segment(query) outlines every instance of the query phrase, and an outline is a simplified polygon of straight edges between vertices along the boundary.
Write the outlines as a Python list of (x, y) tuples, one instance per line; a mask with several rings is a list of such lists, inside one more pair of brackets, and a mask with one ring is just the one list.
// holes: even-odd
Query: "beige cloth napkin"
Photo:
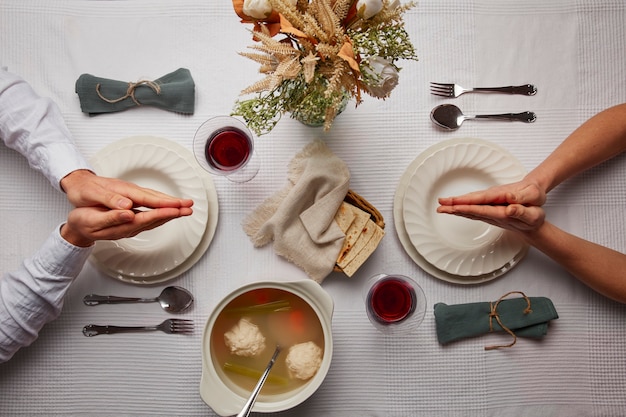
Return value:
[(243, 228), (253, 243), (255, 247), (261, 247), (273, 241), (276, 253), (302, 268), (310, 278), (319, 283), (332, 272), (343, 243), (345, 235), (333, 219), (348, 191), (350, 176), (349, 170), (343, 161), (333, 154), (323, 141), (318, 139), (305, 146), (292, 160), (288, 167), (288, 183), (284, 188), (266, 200), (244, 220)]

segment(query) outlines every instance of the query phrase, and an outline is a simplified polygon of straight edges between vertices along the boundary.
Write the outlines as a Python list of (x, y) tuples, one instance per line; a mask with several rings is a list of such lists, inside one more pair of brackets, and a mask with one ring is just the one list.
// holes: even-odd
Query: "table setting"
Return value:
[[(356, 1), (272, 0), (268, 11), (261, 1), (77, 0), (0, 0), (0, 67), (25, 78), (37, 93), (56, 102), (78, 147), (97, 173), (193, 200), (193, 214), (131, 238), (97, 242), (86, 264), (68, 291), (60, 317), (45, 326), (36, 341), (0, 366), (0, 416), (217, 416), (240, 415), (296, 416), (626, 416), (626, 306), (594, 291), (513, 233), (485, 223), (437, 213), (437, 199), (518, 181), (541, 162), (576, 128), (600, 111), (626, 101), (626, 4), (620, 0), (524, 2), (485, 0)], [(622, 154), (566, 181), (551, 191), (545, 206), (546, 218), (564, 231), (626, 253), (626, 155)], [(71, 206), (21, 155), (0, 144), (2, 240), (1, 272), (16, 269), (67, 216)]]

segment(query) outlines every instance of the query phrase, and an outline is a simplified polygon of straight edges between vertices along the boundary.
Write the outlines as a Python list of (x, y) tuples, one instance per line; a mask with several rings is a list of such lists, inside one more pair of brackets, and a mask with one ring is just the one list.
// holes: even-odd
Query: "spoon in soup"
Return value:
[(193, 295), (187, 290), (178, 286), (170, 286), (163, 289), (159, 296), (152, 298), (138, 298), (128, 297), (104, 296), (93, 294), (86, 295), (83, 300), (84, 304), (90, 306), (94, 306), (100, 304), (115, 304), (129, 302), (143, 303), (158, 302), (165, 311), (172, 313), (179, 313), (188, 309), (192, 304), (194, 300)]
[(476, 119), (493, 119), (513, 121), (519, 121), (529, 123), (536, 121), (536, 114), (529, 111), (518, 113), (511, 113), (487, 115), (464, 115), (460, 109), (456, 106), (451, 104), (445, 104), (435, 107), (432, 111), (430, 116), (433, 123), (442, 128), (449, 130), (457, 130), (465, 120)]
[(239, 414), (237, 414), (237, 417), (247, 417), (250, 413), (263, 386), (281, 350), (281, 346), (277, 345), (272, 357), (269, 362), (264, 372), (257, 383), (250, 396), (243, 408)]

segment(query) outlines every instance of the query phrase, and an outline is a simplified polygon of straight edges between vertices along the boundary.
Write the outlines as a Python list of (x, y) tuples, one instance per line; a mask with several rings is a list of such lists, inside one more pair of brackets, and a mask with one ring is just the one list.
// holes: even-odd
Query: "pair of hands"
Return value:
[(486, 190), (473, 192), (460, 196), (439, 198), (439, 206), (436, 212), (451, 214), (474, 220), (479, 220), (512, 231), (522, 233), (531, 233), (537, 230), (543, 225), (545, 218), (545, 213), (542, 207), (546, 200), (546, 192), (536, 183), (526, 178), (518, 182), (492, 187)]
[[(134, 236), (144, 231), (158, 227), (173, 219), (192, 214), (193, 200), (173, 197), (160, 192), (140, 187), (134, 184), (118, 179), (101, 177), (88, 170), (78, 170), (72, 172), (61, 180), (61, 186), (66, 193), (68, 199), (75, 208), (69, 213), (67, 221), (61, 228), (61, 236), (67, 241), (75, 246), (88, 247), (98, 240), (115, 240)], [(150, 209), (143, 211), (134, 210), (139, 206)]]

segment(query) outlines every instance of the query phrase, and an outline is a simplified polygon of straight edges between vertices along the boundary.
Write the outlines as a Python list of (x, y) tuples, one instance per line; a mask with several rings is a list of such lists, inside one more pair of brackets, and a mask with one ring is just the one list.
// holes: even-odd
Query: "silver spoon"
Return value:
[(165, 311), (172, 313), (179, 313), (188, 309), (192, 304), (194, 300), (193, 295), (187, 290), (178, 286), (170, 286), (163, 289), (159, 296), (155, 298), (139, 298), (108, 296), (104, 296), (93, 294), (86, 295), (83, 300), (84, 304), (90, 306), (94, 306), (100, 304), (113, 304), (129, 302), (145, 303), (152, 302), (158, 302)]
[(237, 414), (237, 417), (245, 417), (249, 416), (249, 415), (258, 395), (260, 392), (274, 364), (277, 357), (281, 350), (280, 346), (277, 345), (272, 357), (269, 362), (264, 372), (257, 383), (250, 396), (243, 408), (239, 414)]
[(464, 115), (460, 109), (456, 106), (451, 104), (445, 104), (435, 107), (432, 111), (430, 115), (432, 121), (440, 127), (449, 130), (455, 130), (459, 128), (465, 120), (476, 119), (494, 119), (514, 121), (519, 121), (529, 123), (536, 121), (536, 114), (528, 111), (520, 113), (512, 113), (488, 115)]

